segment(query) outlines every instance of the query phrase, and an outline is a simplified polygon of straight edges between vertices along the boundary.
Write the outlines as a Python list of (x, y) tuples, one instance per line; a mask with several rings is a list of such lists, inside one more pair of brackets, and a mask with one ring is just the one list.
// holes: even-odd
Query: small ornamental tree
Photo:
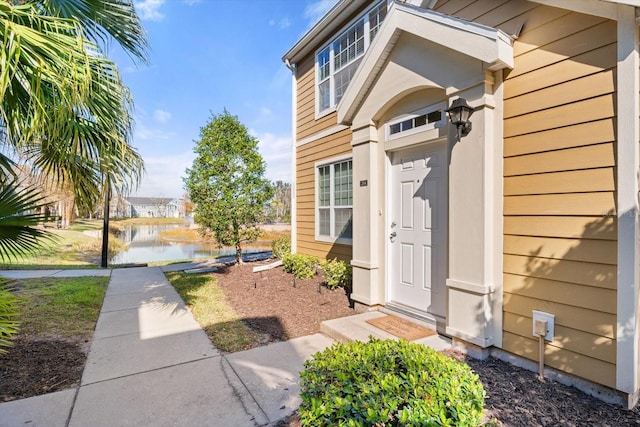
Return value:
[(194, 207), (194, 218), (203, 233), (211, 231), (220, 245), (236, 247), (236, 262), (242, 263), (241, 242), (257, 240), (261, 231), (258, 225), (263, 219), (265, 204), (273, 197), (273, 189), (269, 181), (264, 178), (265, 164), (258, 150), (258, 140), (250, 135), (247, 129), (237, 118), (225, 110), (222, 114), (212, 116), (210, 120), (200, 131), (200, 140), (196, 142), (195, 152), (197, 156), (191, 168), (187, 169), (184, 181)]

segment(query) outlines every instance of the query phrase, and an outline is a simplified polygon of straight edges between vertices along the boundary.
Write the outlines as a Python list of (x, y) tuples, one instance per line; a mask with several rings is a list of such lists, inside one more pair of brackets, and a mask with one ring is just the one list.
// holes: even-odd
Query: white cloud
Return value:
[(160, 123), (165, 123), (170, 120), (172, 116), (170, 112), (165, 111), (161, 109), (157, 109), (153, 112), (153, 116), (156, 121)]
[(183, 2), (189, 6), (191, 6), (202, 2), (202, 0), (183, 0)]
[(250, 134), (259, 140), (258, 146), (260, 153), (267, 165), (266, 172), (266, 176), (269, 180), (291, 182), (292, 170), (291, 160), (292, 150), (292, 140), (290, 136), (279, 136), (269, 132), (263, 133), (259, 133), (253, 130), (249, 130)]
[(185, 192), (182, 177), (185, 176), (185, 170), (192, 166), (195, 155), (192, 150), (180, 153), (164, 156), (150, 156), (144, 155), (146, 173), (142, 180), (140, 188), (132, 195), (142, 197), (181, 197)]
[(290, 27), (291, 26), (291, 22), (286, 16), (278, 21), (272, 18), (269, 22), (269, 26), (274, 26), (282, 30)]
[(317, 0), (306, 7), (304, 14), (305, 17), (308, 21), (308, 26), (311, 27), (334, 6), (337, 0)]
[(135, 128), (134, 135), (134, 140), (141, 140), (145, 141), (150, 140), (167, 140), (175, 136), (175, 132), (166, 132), (159, 129), (151, 128), (141, 123), (137, 123)]
[(164, 4), (165, 0), (142, 0), (144, 1), (135, 2), (134, 4), (137, 12), (142, 20), (159, 21), (164, 20), (164, 15), (159, 11), (160, 7)]

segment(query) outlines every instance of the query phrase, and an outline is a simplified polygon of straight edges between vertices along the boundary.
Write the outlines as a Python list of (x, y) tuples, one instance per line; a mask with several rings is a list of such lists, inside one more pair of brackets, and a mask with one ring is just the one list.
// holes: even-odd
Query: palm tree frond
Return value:
[(148, 43), (146, 35), (132, 1), (122, 0), (41, 0), (41, 5), (49, 14), (65, 18), (75, 18), (80, 21), (89, 38), (106, 46), (110, 39), (114, 40), (126, 51), (131, 55), (144, 63), (148, 63)]
[(34, 228), (39, 224), (50, 219), (46, 214), (40, 212), (44, 205), (44, 201), (39, 188), (29, 188), (21, 189), (19, 184), (14, 181), (3, 187), (0, 193), (0, 259), (4, 262), (17, 259), (23, 256), (33, 253), (39, 249), (43, 243), (55, 240), (55, 235), (44, 230)]

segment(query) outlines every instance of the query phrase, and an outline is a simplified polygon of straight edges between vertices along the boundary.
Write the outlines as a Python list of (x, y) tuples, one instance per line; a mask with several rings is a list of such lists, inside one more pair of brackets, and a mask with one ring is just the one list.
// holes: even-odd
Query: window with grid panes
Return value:
[(317, 230), (320, 237), (332, 239), (345, 239), (350, 240), (352, 236), (352, 220), (353, 186), (352, 159), (318, 167), (317, 182)]
[(388, 7), (387, 0), (383, 0), (359, 17), (326, 46), (318, 52), (316, 56), (318, 113), (329, 111), (337, 105), (342, 98), (360, 63), (364, 53), (377, 33), (381, 24), (386, 16)]

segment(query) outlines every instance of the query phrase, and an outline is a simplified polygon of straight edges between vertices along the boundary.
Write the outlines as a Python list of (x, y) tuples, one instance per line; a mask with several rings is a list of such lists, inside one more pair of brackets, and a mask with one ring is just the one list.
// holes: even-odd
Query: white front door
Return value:
[(391, 154), (390, 208), (391, 216), (388, 226), (388, 234), (391, 263), (389, 270), (389, 303), (443, 318), (445, 314), (445, 283), (447, 271), (447, 166), (446, 145), (438, 144), (402, 150)]

